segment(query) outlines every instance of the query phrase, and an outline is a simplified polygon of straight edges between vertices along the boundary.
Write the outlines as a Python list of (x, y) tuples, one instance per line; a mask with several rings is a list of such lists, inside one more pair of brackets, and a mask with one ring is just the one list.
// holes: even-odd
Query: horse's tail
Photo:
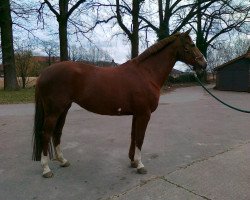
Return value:
[[(44, 126), (44, 109), (41, 97), (40, 96), (38, 90), (38, 88), (36, 88), (35, 103), (35, 113), (34, 120), (33, 139), (33, 147), (32, 160), (36, 161), (40, 161), (41, 160), (42, 146), (43, 124)], [(52, 143), (50, 140), (48, 152), (51, 159), (53, 156), (53, 150)]]

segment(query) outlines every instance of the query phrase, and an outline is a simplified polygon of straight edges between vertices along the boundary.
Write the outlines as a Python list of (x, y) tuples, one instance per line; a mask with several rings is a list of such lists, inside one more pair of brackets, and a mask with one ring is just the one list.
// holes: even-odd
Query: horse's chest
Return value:
[(155, 111), (158, 106), (159, 98), (159, 93), (154, 91), (154, 92), (150, 90), (146, 90), (135, 93), (134, 98), (134, 103), (135, 103), (133, 107), (140, 112), (148, 111), (153, 112)]
[(151, 100), (150, 105), (151, 112), (153, 112), (157, 109), (159, 101), (159, 96), (161, 95), (154, 94), (156, 95), (152, 95), (151, 99), (149, 100)]

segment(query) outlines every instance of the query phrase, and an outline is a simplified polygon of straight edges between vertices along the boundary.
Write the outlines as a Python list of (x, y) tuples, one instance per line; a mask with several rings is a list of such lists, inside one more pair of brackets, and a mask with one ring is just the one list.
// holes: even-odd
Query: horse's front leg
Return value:
[(145, 174), (148, 172), (147, 171), (142, 162), (141, 155), (141, 151), (145, 134), (146, 130), (150, 117), (151, 113), (149, 112), (147, 113), (134, 116), (133, 117), (132, 129), (131, 136), (131, 144), (129, 153), (129, 157), (131, 160), (131, 166), (137, 168), (137, 172), (141, 174)]

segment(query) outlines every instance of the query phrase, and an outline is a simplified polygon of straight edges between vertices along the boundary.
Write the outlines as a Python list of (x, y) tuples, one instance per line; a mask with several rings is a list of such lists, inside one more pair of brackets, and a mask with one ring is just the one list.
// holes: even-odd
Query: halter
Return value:
[(194, 56), (195, 61), (199, 61), (198, 60), (203, 58), (204, 56), (202, 54), (199, 56), (196, 55), (195, 51), (194, 51), (191, 49), (196, 47), (195, 44), (192, 44), (190, 49), (185, 50), (185, 52), (192, 54), (193, 58)]
[[(195, 57), (195, 61), (196, 61), (203, 58), (204, 56), (202, 54), (201, 56), (197, 56)], [(195, 55), (195, 54), (194, 53), (194, 55)]]
[[(194, 57), (195, 61), (196, 61), (203, 58), (204, 56), (202, 54), (199, 56), (195, 55), (197, 54), (191, 49), (196, 47), (196, 45), (194, 44), (189, 45), (191, 46), (190, 49), (185, 49), (184, 51), (187, 53), (193, 54), (191, 55)], [(181, 40), (181, 42), (184, 47), (185, 47), (185, 43), (182, 37), (180, 38)]]

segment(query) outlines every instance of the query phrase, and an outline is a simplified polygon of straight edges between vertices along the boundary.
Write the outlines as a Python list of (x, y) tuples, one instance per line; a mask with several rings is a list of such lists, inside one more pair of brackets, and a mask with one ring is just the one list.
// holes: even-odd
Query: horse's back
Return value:
[(43, 96), (50, 96), (54, 98), (60, 97), (61, 98), (69, 98), (74, 101), (80, 101), (94, 95), (96, 96), (101, 95), (111, 99), (114, 94), (114, 92), (118, 93), (122, 90), (125, 91), (124, 87), (129, 85), (125, 83), (129, 76), (126, 76), (123, 67), (98, 67), (91, 65), (78, 62), (67, 61), (54, 64), (45, 69), (40, 75), (37, 81), (37, 88)]

